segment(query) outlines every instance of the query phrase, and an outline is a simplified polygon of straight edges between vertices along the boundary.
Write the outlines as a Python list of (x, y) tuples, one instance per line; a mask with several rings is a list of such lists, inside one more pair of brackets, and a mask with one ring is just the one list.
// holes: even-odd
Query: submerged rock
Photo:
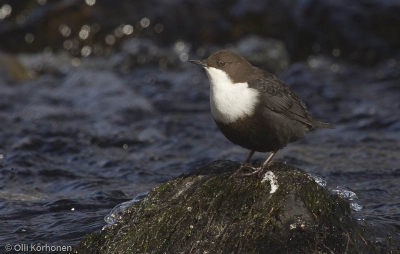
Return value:
[(216, 161), (197, 170), (190, 174), (184, 175), (158, 186), (149, 192), (145, 198), (129, 207), (121, 214), (114, 224), (104, 228), (101, 232), (86, 236), (76, 248), (75, 253), (281, 253), (359, 253), (366, 245), (356, 221), (351, 215), (349, 204), (337, 195), (332, 195), (328, 189), (317, 184), (312, 177), (301, 170), (276, 161), (269, 167), (263, 180), (255, 177), (237, 178), (229, 178), (238, 167), (238, 163), (227, 161)]

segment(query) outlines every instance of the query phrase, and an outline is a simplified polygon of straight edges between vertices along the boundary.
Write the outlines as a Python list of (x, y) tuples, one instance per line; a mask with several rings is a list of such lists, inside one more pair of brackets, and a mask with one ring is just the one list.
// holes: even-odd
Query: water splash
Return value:
[[(350, 188), (339, 186), (337, 186), (336, 189), (331, 190), (332, 193), (338, 195), (349, 202), (350, 206), (350, 208), (354, 211), (360, 211), (363, 209), (363, 205), (359, 202), (357, 195)], [(323, 187), (327, 187), (327, 181), (325, 180), (320, 176), (316, 174), (310, 173), (307, 174), (320, 186)]]
[(129, 201), (124, 202), (114, 207), (108, 215), (104, 217), (104, 219), (107, 224), (101, 229), (103, 230), (110, 226), (115, 225), (118, 220), (122, 214), (125, 209), (135, 203), (141, 200), (147, 196), (147, 192), (143, 192), (141, 193), (140, 193), (133, 199)]
[(331, 191), (334, 193), (338, 195), (349, 202), (351, 210), (359, 212), (363, 209), (363, 205), (358, 201), (358, 198), (356, 194), (350, 188), (339, 186), (337, 186), (337, 188)]
[(316, 174), (310, 173), (307, 174), (318, 184), (318, 185), (322, 187), (326, 187), (327, 183), (327, 181), (325, 180), (320, 176)]

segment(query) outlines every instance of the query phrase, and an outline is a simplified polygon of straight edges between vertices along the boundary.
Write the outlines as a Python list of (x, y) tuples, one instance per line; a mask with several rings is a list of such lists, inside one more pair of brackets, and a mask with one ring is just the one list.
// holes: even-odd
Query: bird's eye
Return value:
[(219, 61), (219, 65), (222, 67), (226, 65), (227, 64), (223, 61)]

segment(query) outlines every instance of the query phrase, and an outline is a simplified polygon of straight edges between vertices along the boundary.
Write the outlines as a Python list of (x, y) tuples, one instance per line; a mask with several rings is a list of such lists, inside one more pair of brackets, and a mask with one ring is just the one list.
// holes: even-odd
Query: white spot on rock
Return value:
[(267, 171), (264, 176), (261, 182), (262, 183), (266, 182), (264, 181), (269, 181), (271, 186), (271, 189), (270, 193), (275, 193), (279, 186), (277, 179), (277, 178), (273, 172), (271, 171)]

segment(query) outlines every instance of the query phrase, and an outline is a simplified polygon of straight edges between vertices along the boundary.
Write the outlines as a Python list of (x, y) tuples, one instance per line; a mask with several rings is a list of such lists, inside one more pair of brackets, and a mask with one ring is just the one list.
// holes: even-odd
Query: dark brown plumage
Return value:
[[(211, 83), (211, 90), (210, 101), (213, 117), (219, 128), (229, 141), (251, 150), (246, 162), (250, 159), (254, 152), (273, 152), (261, 168), (254, 169), (254, 172), (261, 172), (263, 168), (267, 166), (276, 152), (283, 147), (304, 137), (308, 132), (317, 128), (335, 128), (334, 126), (310, 116), (304, 103), (288, 85), (269, 72), (253, 66), (241, 56), (226, 50), (222, 50), (213, 54), (204, 61), (190, 61), (205, 68)], [(251, 167), (242, 165), (239, 171)]]

